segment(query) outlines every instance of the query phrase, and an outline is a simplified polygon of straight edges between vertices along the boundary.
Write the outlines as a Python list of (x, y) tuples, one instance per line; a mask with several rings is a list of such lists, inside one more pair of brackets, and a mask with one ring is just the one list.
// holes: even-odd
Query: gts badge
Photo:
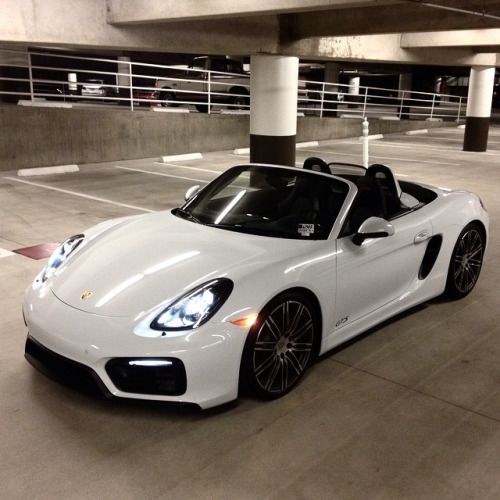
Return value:
[(348, 320), (348, 316), (342, 318), (336, 323), (336, 327), (338, 327), (345, 324)]

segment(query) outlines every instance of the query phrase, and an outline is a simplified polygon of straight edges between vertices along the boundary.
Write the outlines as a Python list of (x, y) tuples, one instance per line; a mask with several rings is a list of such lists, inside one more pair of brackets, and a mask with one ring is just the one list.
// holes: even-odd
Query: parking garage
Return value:
[[(167, 15), (158, 2), (140, 2), (142, 10), (120, 2), (94, 0), (81, 15), (93, 17), (107, 5), (109, 17), (69, 36), (74, 14), (52, 1), (35, 13), (23, 1), (6, 5), (10, 29), (0, 23), (3, 53), (49, 53), (73, 58), (63, 68), (77, 69), (74, 58), (118, 60), (117, 49), (185, 54), (158, 66), (188, 65), (192, 55), (225, 53), (230, 43), (251, 74), (254, 41), (281, 57), (307, 59), (325, 65), (346, 63), (343, 82), (320, 82), (314, 77), (301, 93), (300, 86), (280, 105), (283, 95), (270, 100), (264, 83), (257, 82), (258, 95), (250, 89), (248, 102), (207, 103), (207, 112), (197, 110), (195, 100), (183, 98), (180, 106), (162, 106), (161, 95), (139, 107), (140, 95), (111, 96), (71, 95), (63, 88), (63, 99), (33, 87), (37, 80), (56, 88), (48, 77), (27, 77), (28, 87), (6, 90), (17, 102), (2, 102), (0, 150), (0, 254), (2, 325), (0, 433), (2, 445), (0, 476), (4, 498), (332, 498), (498, 498), (499, 485), (495, 470), (499, 452), (498, 366), (497, 231), (500, 208), (497, 197), (500, 129), (489, 120), (496, 62), (495, 32), (499, 7), (493, 3), (434, 2), (449, 11), (429, 6), (420, 23), (413, 2), (317, 2), (308, 12), (294, 2), (272, 2), (274, 9), (264, 11), (253, 2), (236, 2), (233, 7), (214, 2), (210, 13), (199, 12), (193, 2)], [(27, 330), (21, 313), (24, 293), (61, 242), (100, 223), (132, 215), (162, 213), (183, 205), (186, 191), (194, 185), (205, 186), (231, 167), (254, 161), (283, 164), (300, 169), (309, 157), (323, 158), (328, 163), (389, 165), (401, 185), (409, 181), (451, 190), (467, 190), (479, 195), (490, 217), (489, 241), (477, 286), (463, 300), (432, 299), (418, 304), (322, 354), (291, 392), (268, 402), (243, 391), (237, 399), (209, 410), (127, 398), (100, 399), (44, 375), (24, 360)], [(398, 58), (393, 74), (407, 74), (425, 59), (439, 67), (432, 75), (448, 74), (452, 55), (454, 71), (463, 63), (468, 95), (438, 89), (406, 88), (385, 88), (352, 81), (353, 65), (371, 74), (387, 70), (387, 57)], [(398, 44), (420, 46), (403, 57), (374, 51), (375, 36), (370, 8), (378, 12), (382, 32), (398, 32)], [(274, 46), (273, 25), (290, 23), (293, 18), (297, 38)], [(325, 47), (333, 47), (332, 37), (360, 51), (356, 56), (331, 53), (325, 64)], [(413, 15), (410, 26), (390, 25), (390, 8)], [(294, 116), (283, 123), (268, 111), (291, 107)], [(484, 53), (480, 49), (481, 37), (468, 38), (467, 30), (484, 30)], [(105, 33), (112, 48), (95, 52)], [(342, 22), (324, 23), (325, 11)], [(48, 30), (50, 13), (60, 30)], [(357, 19), (361, 37), (347, 21)], [(277, 68), (265, 66), (261, 79)], [(387, 49), (393, 36), (381, 35)], [(103, 80), (90, 72), (85, 80)], [(122, 85), (116, 76), (107, 86)], [(31, 26), (19, 18), (33, 16)], [(280, 149), (279, 159), (268, 150)], [(70, 79), (55, 79), (69, 86)]]

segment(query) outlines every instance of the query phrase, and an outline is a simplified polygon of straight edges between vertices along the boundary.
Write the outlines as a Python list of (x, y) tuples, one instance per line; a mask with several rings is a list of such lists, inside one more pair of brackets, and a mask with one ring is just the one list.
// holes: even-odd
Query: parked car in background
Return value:
[[(210, 104), (225, 104), (235, 108), (247, 108), (250, 102), (249, 79), (249, 74), (244, 71), (242, 62), (219, 56), (201, 56), (194, 58), (190, 66), (186, 69), (169, 77), (158, 79), (155, 84), (158, 89), (157, 98), (161, 100), (161, 106), (174, 106), (186, 102), (194, 103), (199, 112), (208, 112), (209, 106), (207, 93), (210, 89)], [(214, 72), (209, 75), (208, 71)]]
[(81, 91), (81, 95), (91, 97), (107, 97), (109, 89), (104, 83), (104, 81), (100, 79), (88, 79), (82, 84)]

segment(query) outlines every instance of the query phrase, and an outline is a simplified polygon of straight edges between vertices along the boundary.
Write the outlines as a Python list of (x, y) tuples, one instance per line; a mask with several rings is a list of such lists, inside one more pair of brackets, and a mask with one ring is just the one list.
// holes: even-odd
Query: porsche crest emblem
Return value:
[(90, 291), (85, 291), (81, 296), (81, 300), (85, 300), (90, 298), (93, 294), (93, 291), (88, 290)]

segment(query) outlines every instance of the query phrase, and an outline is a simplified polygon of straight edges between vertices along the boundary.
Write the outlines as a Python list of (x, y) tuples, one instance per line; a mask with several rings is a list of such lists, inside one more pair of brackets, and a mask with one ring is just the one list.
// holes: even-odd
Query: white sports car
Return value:
[(468, 295), (478, 280), (488, 237), (488, 216), (480, 199), (475, 194), (398, 181), (386, 165), (373, 165), (368, 168), (338, 163), (327, 164), (316, 157), (305, 161), (304, 169), (255, 164), (232, 167), (201, 190), (196, 185), (186, 193), (186, 202), (181, 208), (108, 221), (68, 239), (56, 251), (27, 291), (23, 311), (28, 330), (26, 357), (34, 366), (65, 381), (75, 381), (109, 396), (193, 403), (205, 409), (237, 398), (241, 386), (263, 398), (281, 397), (296, 385), (312, 362), (321, 354), (402, 311), (444, 293), (455, 299)]

